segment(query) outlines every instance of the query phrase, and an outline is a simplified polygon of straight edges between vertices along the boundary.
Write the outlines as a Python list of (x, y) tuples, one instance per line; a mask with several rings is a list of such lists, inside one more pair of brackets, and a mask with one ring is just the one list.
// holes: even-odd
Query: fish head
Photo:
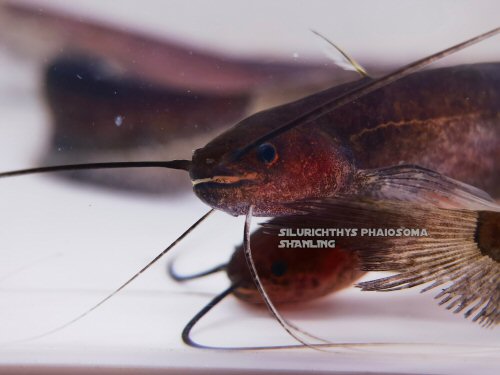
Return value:
[(274, 216), (288, 213), (291, 209), (285, 203), (302, 199), (329, 196), (334, 195), (346, 185), (353, 173), (353, 163), (342, 145), (334, 137), (311, 124), (306, 124), (287, 131), (259, 144), (238, 156), (237, 151), (261, 135), (269, 132), (273, 126), (273, 112), (264, 111), (246, 119), (194, 152), (190, 174), (195, 194), (203, 201), (212, 207), (234, 215), (246, 214), (250, 205), (254, 205), (254, 215), (259, 216)]
[[(295, 244), (301, 240), (323, 240), (327, 237), (307, 237), (303, 236), (295, 237), (281, 236), (279, 231), (267, 230), (261, 227), (251, 235), (251, 246), (252, 256), (259, 278), (271, 301), (278, 304), (303, 302), (315, 299), (350, 286), (353, 282), (361, 277), (365, 273), (359, 270), (359, 261), (354, 251), (350, 251), (338, 245), (321, 248), (306, 247), (302, 244)], [(244, 247), (240, 245), (233, 254), (227, 267), (227, 274), (233, 285), (238, 285), (234, 292), (235, 297), (247, 302), (261, 304), (263, 301), (248, 267), (244, 253)], [(304, 219), (314, 227), (315, 217), (308, 217)], [(284, 245), (281, 241), (289, 243)]]

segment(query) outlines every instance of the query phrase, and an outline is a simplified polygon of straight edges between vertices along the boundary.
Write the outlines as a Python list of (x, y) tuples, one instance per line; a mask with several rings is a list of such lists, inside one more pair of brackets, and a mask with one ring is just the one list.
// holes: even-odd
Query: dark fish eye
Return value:
[(271, 265), (271, 270), (272, 274), (279, 277), (279, 276), (283, 276), (287, 271), (287, 266), (286, 262), (282, 261), (274, 261)]
[(265, 143), (261, 145), (257, 148), (257, 153), (259, 160), (267, 164), (273, 164), (278, 159), (278, 155), (275, 146), (269, 143)]

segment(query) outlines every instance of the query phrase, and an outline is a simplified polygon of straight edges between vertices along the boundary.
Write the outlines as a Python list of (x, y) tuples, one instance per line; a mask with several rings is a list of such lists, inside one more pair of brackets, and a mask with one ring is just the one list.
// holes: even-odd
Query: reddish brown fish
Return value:
[[(500, 220), (500, 206), (492, 205), (493, 211), (451, 210), (405, 202), (374, 201), (368, 200), (323, 199), (298, 202), (292, 204), (301, 214), (278, 217), (266, 223), (251, 235), (253, 264), (258, 275), (259, 286), (248, 266), (244, 247), (238, 247), (227, 264), (193, 276), (179, 276), (170, 268), (170, 273), (176, 280), (187, 280), (226, 269), (232, 285), (217, 296), (189, 321), (182, 333), (183, 341), (191, 346), (207, 348), (191, 339), (191, 332), (198, 321), (229, 294), (249, 303), (266, 303), (280, 323), (288, 332), (302, 343), (304, 335), (315, 340), (322, 340), (299, 329), (282, 317), (273, 306), (288, 303), (303, 303), (348, 287), (367, 271), (393, 271), (394, 275), (357, 284), (365, 291), (393, 291), (427, 284), (423, 292), (440, 287), (440, 291), (436, 298), (447, 308), (485, 326), (497, 326), (500, 322), (500, 266), (498, 232)], [(286, 237), (312, 243), (335, 239), (334, 247), (315, 248), (308, 245), (286, 247), (282, 242)], [(363, 230), (393, 230), (391, 235), (362, 234)], [(306, 231), (319, 231), (308, 235)], [(263, 296), (260, 287), (265, 291)]]
[[(252, 255), (262, 283), (272, 301), (277, 304), (288, 303), (300, 303), (315, 299), (340, 290), (350, 286), (365, 273), (360, 270), (360, 265), (356, 254), (334, 245), (329, 247), (307, 248), (300, 246), (290, 248), (280, 242), (286, 238), (261, 228), (251, 235), (252, 247)], [(255, 286), (254, 280), (250, 274), (242, 247), (236, 249), (227, 266), (227, 273), (232, 283), (239, 286), (234, 290), (234, 295), (245, 301), (253, 303), (263, 303), (262, 298)], [(311, 241), (324, 241), (325, 237), (306, 237)], [(309, 217), (306, 221), (312, 226), (315, 219)], [(298, 236), (297, 240), (306, 239)], [(273, 221), (268, 224), (272, 225)]]
[[(377, 80), (367, 79), (321, 92), (298, 101), (255, 114), (195, 152), (192, 160), (87, 164), (46, 167), (0, 173), (0, 177), (68, 170), (103, 168), (159, 167), (189, 171), (197, 195), (212, 207), (234, 215), (247, 214), (245, 230), (245, 254), (249, 249), (249, 227), (252, 210), (258, 215), (277, 216), (298, 211), (291, 203), (305, 199), (330, 197), (340, 194), (352, 194), (413, 201), (455, 205), (481, 204), (487, 206), (492, 203), (488, 194), (426, 168), (432, 168), (470, 183), (475, 183), (495, 194), (498, 177), (498, 135), (499, 64), (481, 64), (439, 69), (410, 74), (432, 61), (500, 32), (498, 28), (410, 65)], [(126, 286), (167, 252), (205, 218), (206, 214), (160, 254), (113, 293), (62, 328), (88, 314)], [(322, 290), (311, 290), (311, 296), (318, 296), (345, 286), (345, 279), (352, 281), (360, 275), (353, 272), (352, 259), (347, 258), (339, 269), (352, 273), (346, 278), (333, 275), (333, 284)], [(273, 259), (264, 256), (263, 265)], [(304, 275), (299, 266), (296, 275)], [(403, 163), (420, 165), (399, 165)]]
[(235, 160), (232, 156), (235, 150), (270, 130), (292, 121), (306, 111), (317, 107), (364, 82), (357, 82), (332, 88), (295, 102), (258, 113), (244, 120), (194, 153), (190, 173), (196, 194), (209, 205), (236, 215), (246, 213), (250, 205), (255, 205), (255, 215), (275, 215), (285, 212), (284, 203), (306, 198), (328, 197), (352, 192), (363, 177), (359, 170), (414, 163), (484, 189), (495, 196), (499, 195), (500, 127), (500, 63), (467, 65), (423, 71), (408, 76), (325, 115), (313, 123), (298, 126), (262, 144)]
[[(485, 189), (491, 194), (498, 195), (499, 121), (498, 105), (500, 94), (500, 65), (495, 63), (468, 65), (411, 73), (436, 60), (499, 33), (497, 28), (410, 65), (381, 79), (366, 79), (328, 89), (287, 104), (260, 112), (245, 119), (195, 152), (190, 165), (184, 163), (182, 169), (189, 170), (196, 195), (212, 207), (237, 215), (246, 213), (252, 204), (256, 215), (279, 215), (291, 211), (285, 203), (307, 198), (331, 197), (340, 194), (373, 193), (376, 189), (373, 183), (378, 175), (372, 171), (367, 177), (366, 170), (405, 164), (419, 165)], [(147, 78), (132, 69), (139, 81), (154, 79), (158, 73), (158, 60), (172, 56), (185, 58), (189, 51), (167, 43), (161, 46), (157, 41), (88, 22), (78, 22), (61, 14), (49, 13), (42, 17), (28, 7), (6, 5), (6, 13), (15, 19), (44, 24), (59, 40), (56, 44), (74, 46), (77, 52), (96, 57), (105, 57), (122, 68), (130, 67), (119, 45), (112, 49), (106, 43), (91, 43), (97, 34), (103, 42), (108, 32), (115, 40), (128, 41), (140, 51), (142, 47), (149, 51), (156, 45), (163, 53), (154, 59), (143, 53), (143, 65), (138, 65)], [(238, 71), (228, 85), (247, 77), (236, 64), (228, 63), (228, 71)], [(200, 60), (211, 66), (221, 58), (200, 53)], [(212, 76), (209, 70), (197, 70), (199, 63), (193, 63), (192, 75)], [(147, 101), (158, 102), (167, 99), (166, 92), (160, 91)], [(400, 177), (394, 171), (391, 177), (386, 172), (384, 189)], [(340, 106), (332, 105), (338, 98), (359, 92)], [(284, 127), (285, 131), (260, 143), (261, 137)], [(423, 170), (415, 170), (411, 180), (422, 180)], [(58, 83), (56, 93), (65, 98), (64, 84)], [(315, 111), (320, 114), (311, 120), (304, 116)], [(111, 119), (125, 126), (123, 118)], [(239, 92), (228, 87), (224, 94)], [(398, 196), (398, 189), (392, 189), (391, 197)], [(364, 90), (369, 86), (378, 88), (370, 92)], [(64, 113), (64, 123), (72, 118)], [(62, 32), (66, 26), (72, 33)], [(108, 88), (108, 97), (115, 95)], [(217, 101), (206, 105), (212, 108)], [(149, 111), (146, 105), (140, 112)], [(170, 115), (161, 119), (168, 122)]]

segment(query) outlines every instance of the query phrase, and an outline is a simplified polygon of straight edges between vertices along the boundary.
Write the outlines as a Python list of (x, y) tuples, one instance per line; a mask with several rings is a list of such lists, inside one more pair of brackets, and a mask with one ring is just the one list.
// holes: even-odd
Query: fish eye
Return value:
[(282, 261), (274, 261), (271, 265), (271, 271), (274, 276), (283, 276), (287, 271), (287, 266), (286, 262)]
[(261, 145), (257, 148), (257, 153), (259, 160), (269, 165), (270, 165), (274, 164), (277, 160), (278, 158), (278, 154), (276, 150), (275, 146), (269, 143), (265, 143)]

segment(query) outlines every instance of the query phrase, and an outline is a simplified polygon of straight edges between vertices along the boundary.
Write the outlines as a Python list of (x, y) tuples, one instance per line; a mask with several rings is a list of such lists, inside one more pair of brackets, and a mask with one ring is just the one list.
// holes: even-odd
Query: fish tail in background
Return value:
[(417, 202), (431, 204), (443, 208), (489, 209), (495, 211), (500, 209), (489, 194), (480, 189), (448, 177), (429, 169), (414, 165), (399, 165), (391, 167), (365, 170), (361, 170), (356, 173), (354, 187), (346, 194), (376, 199)]
[[(465, 317), (470, 317), (484, 326), (494, 326), (500, 323), (500, 211), (492, 211), (454, 210), (437, 208), (417, 203), (378, 201), (351, 201), (339, 199), (330, 199), (295, 203), (294, 207), (316, 217), (321, 217), (327, 226), (339, 228), (358, 228), (358, 235), (351, 237), (339, 237), (337, 241), (340, 246), (354, 250), (358, 254), (362, 270), (369, 271), (389, 271), (398, 273), (395, 275), (361, 283), (357, 286), (366, 291), (395, 291), (430, 283), (422, 292), (441, 286), (443, 290), (435, 297), (449, 310), (455, 313), (464, 312)], [(360, 235), (362, 228), (383, 228), (419, 230), (419, 235), (410, 235), (367, 236)], [(296, 227), (308, 222), (303, 215), (279, 218), (273, 226)]]

